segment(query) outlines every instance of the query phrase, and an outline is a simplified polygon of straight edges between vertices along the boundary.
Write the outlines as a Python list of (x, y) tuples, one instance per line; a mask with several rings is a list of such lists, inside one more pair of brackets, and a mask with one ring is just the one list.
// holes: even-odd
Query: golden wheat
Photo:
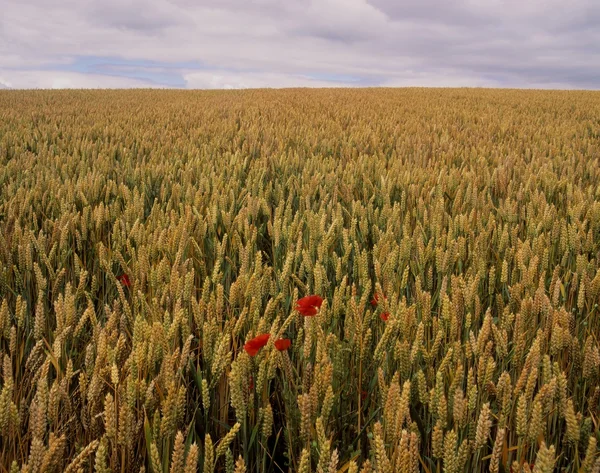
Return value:
[(71, 471), (176, 473), (323, 472), (599, 472), (600, 345), (600, 94), (591, 92), (423, 89), (201, 92), (155, 91), (2, 91), (0, 99), (0, 473)]

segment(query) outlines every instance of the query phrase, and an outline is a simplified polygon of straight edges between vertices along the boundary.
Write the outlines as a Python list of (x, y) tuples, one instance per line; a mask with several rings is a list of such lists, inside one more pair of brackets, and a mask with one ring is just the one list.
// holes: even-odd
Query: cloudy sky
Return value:
[(136, 87), (218, 88), (360, 86), (471, 86), (600, 89), (600, 0), (45, 0), (0, 0), (0, 88)]

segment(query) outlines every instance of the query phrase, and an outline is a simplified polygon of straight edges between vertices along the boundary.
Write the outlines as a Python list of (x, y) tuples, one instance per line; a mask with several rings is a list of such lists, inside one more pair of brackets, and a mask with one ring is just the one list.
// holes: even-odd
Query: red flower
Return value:
[(121, 282), (122, 285), (126, 287), (130, 287), (131, 285), (130, 279), (129, 279), (128, 275), (124, 273), (116, 278)]
[(320, 307), (321, 307), (323, 300), (320, 296), (316, 295), (312, 295), (301, 298), (297, 301), (296, 310), (301, 314), (305, 316), (313, 316), (317, 314)]
[(247, 342), (244, 346), (245, 351), (251, 356), (256, 356), (260, 349), (266, 345), (269, 339), (270, 334), (266, 333), (267, 334), (262, 334), (257, 336), (251, 340)]
[(387, 312), (383, 312), (385, 313), (381, 313), (380, 316), (381, 320), (385, 322), (389, 319), (389, 315), (391, 315)]
[(361, 401), (364, 401), (367, 397), (367, 393), (368, 395), (367, 391), (363, 390), (361, 392)]
[(291, 344), (291, 340), (289, 339), (280, 339), (274, 342), (274, 344), (276, 349), (280, 351), (284, 351), (290, 348)]
[[(374, 293), (373, 299), (371, 301), (371, 305), (375, 307), (376, 306), (377, 306), (379, 301), (379, 297), (380, 297), (378, 293)], [(382, 299), (387, 300), (387, 298), (384, 294)]]

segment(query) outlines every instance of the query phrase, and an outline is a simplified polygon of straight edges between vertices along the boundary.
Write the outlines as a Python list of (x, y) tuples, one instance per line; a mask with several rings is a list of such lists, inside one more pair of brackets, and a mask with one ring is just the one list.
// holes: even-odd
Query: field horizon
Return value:
[(0, 88), (0, 93), (7, 92), (52, 92), (87, 91), (107, 92), (114, 91), (145, 91), (149, 92), (164, 91), (197, 92), (223, 92), (264, 91), (292, 91), (296, 90), (307, 91), (339, 91), (356, 90), (371, 91), (380, 90), (384, 91), (403, 90), (444, 90), (448, 91), (455, 90), (492, 91), (520, 91), (543, 92), (581, 92), (598, 93), (600, 89), (575, 87), (569, 88), (556, 88), (522, 87), (460, 86), (432, 86), (416, 85), (394, 86), (332, 86), (318, 87), (310, 86), (254, 87), (192, 88), (174, 87), (158, 85), (149, 87), (79, 87), (57, 88), (28, 88), (8, 87)]

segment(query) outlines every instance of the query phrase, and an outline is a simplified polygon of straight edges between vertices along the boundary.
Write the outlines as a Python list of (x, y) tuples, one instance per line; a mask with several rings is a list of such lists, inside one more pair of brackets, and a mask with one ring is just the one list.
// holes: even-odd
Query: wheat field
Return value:
[(225, 91), (0, 91), (0, 472), (315, 473), (600, 472), (600, 93), (469, 89), (391, 89)]

